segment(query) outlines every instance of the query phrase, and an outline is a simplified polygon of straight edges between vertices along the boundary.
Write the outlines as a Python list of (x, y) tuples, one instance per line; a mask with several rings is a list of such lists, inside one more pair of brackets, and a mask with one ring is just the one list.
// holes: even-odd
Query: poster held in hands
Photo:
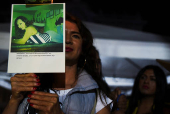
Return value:
[(10, 39), (8, 63), (8, 73), (64, 73), (65, 71), (65, 16), (65, 4), (63, 3), (56, 3), (52, 4), (12, 4), (11, 22)]

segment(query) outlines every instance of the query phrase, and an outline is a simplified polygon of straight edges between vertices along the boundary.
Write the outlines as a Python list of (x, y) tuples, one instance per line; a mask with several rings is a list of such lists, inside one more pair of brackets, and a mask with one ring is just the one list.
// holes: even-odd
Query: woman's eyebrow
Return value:
[(148, 76), (144, 74), (143, 74), (140, 76)]
[(149, 77), (157, 77), (153, 75), (152, 75)]
[(80, 33), (75, 31), (70, 32), (73, 34), (79, 34), (80, 36)]

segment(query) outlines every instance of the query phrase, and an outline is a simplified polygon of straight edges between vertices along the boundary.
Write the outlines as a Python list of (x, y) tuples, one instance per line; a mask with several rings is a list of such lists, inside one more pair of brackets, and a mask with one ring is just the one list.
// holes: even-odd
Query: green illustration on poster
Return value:
[[(58, 52), (63, 51), (63, 8), (63, 4), (49, 4), (33, 5), (29, 4), (31, 5), (13, 5), (12, 27), (12, 31), (11, 36), (12, 37), (11, 44), (11, 52), (48, 52), (46, 51), (54, 52)], [(57, 49), (53, 49), (56, 45)], [(49, 48), (48, 49), (47, 51), (44, 47)], [(51, 49), (49, 47), (50, 47), (51, 45)], [(31, 48), (31, 50), (28, 49)], [(60, 48), (62, 48), (62, 49), (58, 49)]]

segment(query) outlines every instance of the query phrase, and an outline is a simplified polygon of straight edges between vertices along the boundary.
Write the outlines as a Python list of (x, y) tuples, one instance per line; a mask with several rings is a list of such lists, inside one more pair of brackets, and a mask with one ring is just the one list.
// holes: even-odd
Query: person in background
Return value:
[(165, 106), (166, 99), (165, 99), (167, 88), (167, 82), (166, 77), (163, 71), (160, 67), (153, 65), (149, 65), (147, 66), (146, 66), (139, 71), (135, 79), (134, 85), (132, 90), (132, 94), (129, 101), (128, 106), (126, 113), (127, 114), (170, 114), (168, 113), (167, 112)]

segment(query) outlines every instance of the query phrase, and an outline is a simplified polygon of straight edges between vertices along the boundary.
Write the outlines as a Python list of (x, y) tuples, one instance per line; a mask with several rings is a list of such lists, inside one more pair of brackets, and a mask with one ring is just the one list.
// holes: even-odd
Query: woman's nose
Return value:
[(147, 77), (144, 81), (145, 83), (149, 83), (150, 79), (148, 78)]
[(21, 28), (20, 24), (18, 27)]
[(72, 43), (72, 39), (70, 34), (68, 33), (66, 33), (66, 39), (65, 40), (66, 44), (71, 44)]

